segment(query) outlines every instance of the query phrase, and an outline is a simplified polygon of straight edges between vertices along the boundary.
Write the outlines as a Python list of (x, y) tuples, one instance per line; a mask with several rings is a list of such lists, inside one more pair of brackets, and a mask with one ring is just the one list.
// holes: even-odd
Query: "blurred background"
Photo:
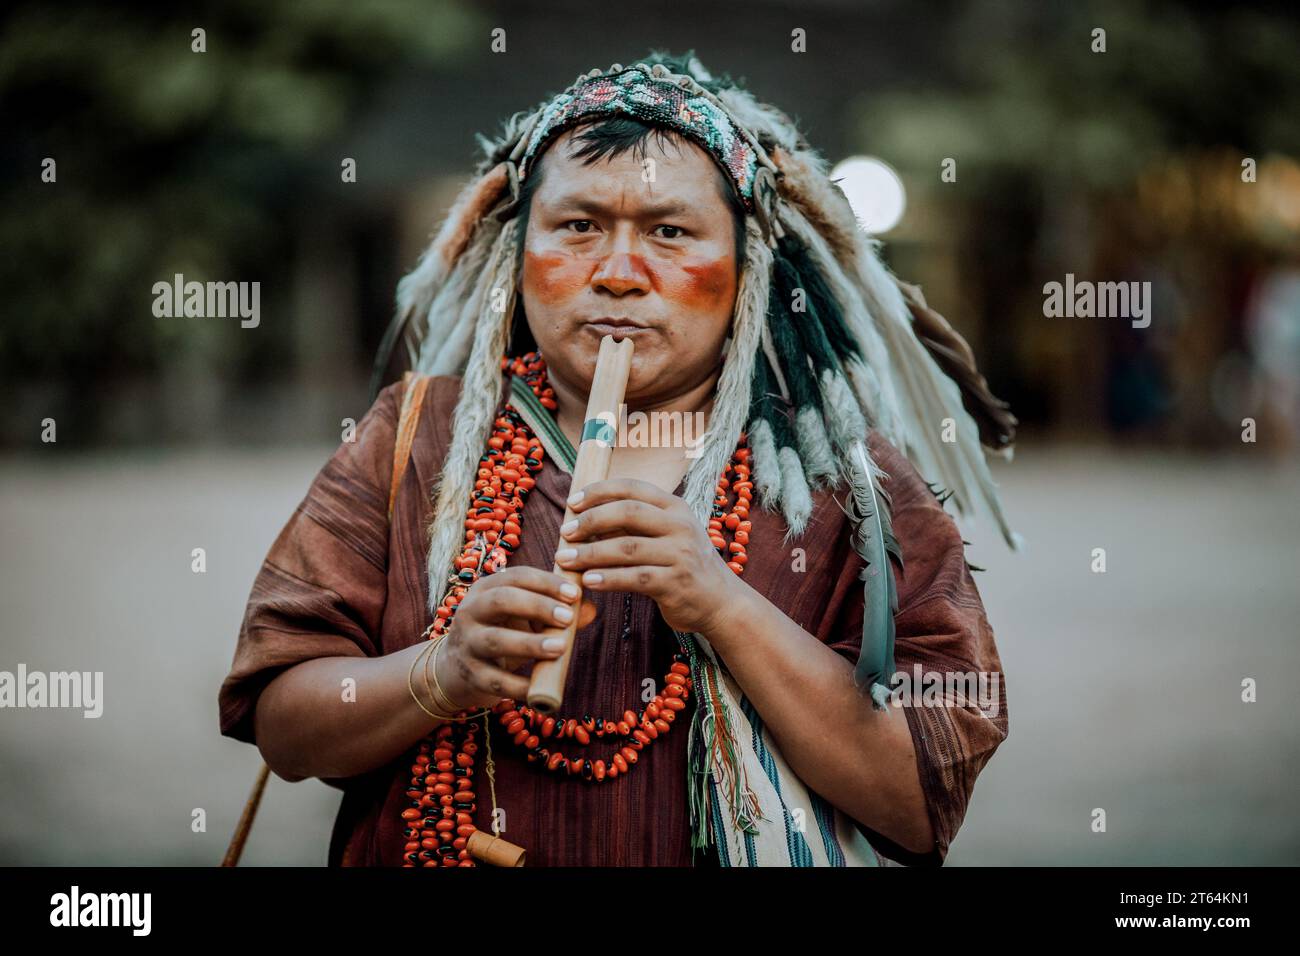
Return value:
[[(949, 864), (1300, 863), (1300, 826), (1293, 814), (1300, 735), (1291, 683), (1300, 667), (1297, 583), (1300, 471), (1300, 22), (1290, 4), (943, 2), (919, 6), (896, 0), (668, 4), (240, 1), (189, 5), (16, 4), (0, 16), (0, 670), (104, 670), (105, 715), (0, 709), (0, 863), (207, 864), (218, 862), (260, 760), (252, 748), (217, 735), (216, 690), (228, 667), (249, 587), (266, 550), (339, 440), (343, 419), (365, 414), (367, 376), (401, 276), (410, 269), (480, 155), (475, 136), (565, 87), (581, 72), (662, 49), (690, 51), (788, 113), (831, 162), (868, 156), (888, 170), (869, 182), (886, 259), (969, 339), (991, 386), (1023, 423), (1014, 462), (994, 468), (1025, 553), (1009, 554), (987, 526), (962, 524), (1007, 675), (1011, 734), (982, 775)], [(272, 781), (244, 862), (323, 864), (338, 793), (321, 784)], [(186, 280), (261, 282), (260, 320), (154, 317), (154, 284)], [(1151, 320), (1044, 316), (1044, 284), (1076, 280), (1151, 283)], [(1107, 832), (1091, 832), (1093, 809), (1107, 810)], [(1258, 701), (1241, 701), (1244, 679), (1258, 681)], [(207, 551), (206, 573), (190, 570), (196, 547)], [(1106, 549), (1106, 573), (1093, 572), (1094, 548)], [(190, 826), (195, 807), (206, 811), (205, 833)]]

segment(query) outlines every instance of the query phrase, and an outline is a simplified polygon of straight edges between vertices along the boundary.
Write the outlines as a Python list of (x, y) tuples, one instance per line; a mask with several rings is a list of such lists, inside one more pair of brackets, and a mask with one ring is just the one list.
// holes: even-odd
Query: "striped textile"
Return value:
[(710, 814), (714, 821), (713, 831), (719, 843), (719, 857), (724, 866), (879, 866), (879, 857), (852, 820), (803, 784), (786, 762), (774, 742), (767, 738), (762, 720), (726, 669), (719, 666), (720, 683), (746, 781), (757, 797), (762, 818), (753, 821), (757, 833), (746, 832), (730, 823), (730, 811), (722, 798), (723, 788), (710, 787)]

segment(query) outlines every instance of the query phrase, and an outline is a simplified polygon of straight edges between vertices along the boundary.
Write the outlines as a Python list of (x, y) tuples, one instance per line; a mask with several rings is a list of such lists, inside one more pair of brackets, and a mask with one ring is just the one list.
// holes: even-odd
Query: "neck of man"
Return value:
[[(653, 442), (649, 445), (619, 444), (611, 460), (610, 477), (641, 477), (668, 491), (674, 491), (693, 460), (687, 454), (691, 449), (681, 442), (666, 445)], [(684, 422), (689, 419), (694, 423), (696, 413), (700, 413), (699, 428), (651, 430), (650, 435), (688, 435), (698, 446), (712, 409), (717, 382), (721, 371), (719, 366), (697, 384), (677, 393), (639, 401), (632, 397), (625, 399), (626, 415), (641, 411), (652, 421), (656, 415), (676, 415)], [(554, 390), (558, 407), (556, 414), (557, 423), (575, 449), (579, 446), (589, 395), (551, 375), (550, 383)]]

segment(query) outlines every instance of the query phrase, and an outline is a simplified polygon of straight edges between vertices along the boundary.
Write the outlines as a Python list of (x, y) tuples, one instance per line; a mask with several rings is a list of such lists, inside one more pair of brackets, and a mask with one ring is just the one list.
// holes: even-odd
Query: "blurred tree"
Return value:
[[(264, 325), (256, 335), (240, 334), (238, 321), (182, 325), (152, 316), (152, 285), (181, 271), (189, 279), (255, 281), (282, 276), (292, 248), (292, 210), (329, 195), (339, 181), (339, 160), (322, 161), (321, 147), (339, 137), (387, 76), (402, 68), (454, 61), (477, 27), (475, 15), (459, 2), (240, 0), (199, 4), (189, 10), (94, 3), (24, 4), (8, 9), (0, 26), (0, 243), (4, 317), (0, 327), (0, 382), (72, 384), (89, 395), (106, 382), (154, 372), (178, 350), (214, 350), (234, 378), (282, 365), (290, 347), (287, 323)], [(263, 312), (274, 306), (265, 297), (287, 296), (286, 282), (263, 282)], [(57, 183), (41, 182), (42, 161), (48, 156), (57, 162)], [(203, 29), (206, 52), (193, 51), (194, 29)]]
[[(925, 234), (915, 257), (923, 259), (945, 242), (960, 247), (960, 301), (949, 308), (954, 322), (982, 329), (991, 383), (1026, 422), (1096, 426), (1117, 422), (1179, 415), (1183, 435), (1200, 427), (1210, 404), (1207, 363), (1233, 338), (1234, 303), (1223, 296), (1242, 245), (1262, 256), (1283, 243), (1300, 252), (1299, 236), (1279, 237), (1264, 216), (1213, 220), (1225, 194), (1235, 197), (1277, 195), (1285, 164), (1268, 158), (1300, 155), (1300, 22), (1293, 3), (1222, 4), (1209, 2), (1094, 0), (1073, 4), (1002, 2), (950, 3), (947, 17), (937, 17), (929, 49), (911, 65), (909, 82), (886, 82), (857, 96), (851, 106), (860, 146), (897, 164), (919, 206), (943, 227)], [(1099, 267), (1112, 279), (1136, 280), (1172, 274), (1180, 291), (1174, 314), (1164, 307), (1150, 338), (1182, 326), (1181, 407), (1152, 398), (1168, 373), (1150, 356), (1127, 366), (1107, 328), (1097, 322), (1043, 324), (1041, 285), (1070, 271), (1086, 279)], [(1240, 176), (1243, 157), (1255, 157), (1274, 181), (1244, 187)], [(1181, 225), (1150, 215), (1145, 195), (1187, 212)], [(960, 189), (940, 182), (940, 164), (956, 157)], [(1212, 175), (1192, 178), (1179, 173), (1195, 157), (1204, 157)], [(907, 229), (893, 239), (894, 255), (909, 256)], [(1133, 381), (1106, 383), (1107, 369), (1122, 369)], [(1095, 30), (1104, 30), (1105, 51), (1096, 50)]]

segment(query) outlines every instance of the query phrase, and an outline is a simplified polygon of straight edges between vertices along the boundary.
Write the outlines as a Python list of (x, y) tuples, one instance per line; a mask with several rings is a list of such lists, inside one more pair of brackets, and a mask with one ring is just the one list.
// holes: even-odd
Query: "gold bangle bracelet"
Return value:
[[(408, 688), (413, 699), (423, 712), (430, 717), (440, 721), (446, 721), (454, 719), (454, 715), (436, 713), (424, 705), (417, 695), (413, 681), (413, 677), (416, 667), (422, 659), (429, 655), (431, 651), (436, 650), (436, 646), (429, 646), (416, 655), (408, 672)], [(434, 704), (438, 705), (435, 699)]]
[[(448, 708), (457, 713), (462, 712), (464, 708), (458, 707), (442, 689), (436, 671), (438, 653), (442, 644), (445, 640), (445, 634), (433, 639), (434, 649), (424, 664), (424, 675), (427, 689), (431, 699), (438, 705)], [(432, 686), (430, 686), (430, 671), (432, 667)]]
[[(425, 659), (423, 669), (426, 687), (428, 693), (435, 706), (446, 707), (454, 713), (448, 719), (460, 722), (468, 721), (490, 712), (491, 708), (484, 708), (477, 712), (461, 717), (454, 715), (461, 713), (465, 708), (459, 706), (442, 690), (436, 674), (436, 664), (438, 652), (441, 646), (445, 641), (447, 636), (445, 633), (430, 640), (433, 647), (432, 651)], [(430, 686), (430, 666), (433, 670), (432, 681), (432, 686)]]

